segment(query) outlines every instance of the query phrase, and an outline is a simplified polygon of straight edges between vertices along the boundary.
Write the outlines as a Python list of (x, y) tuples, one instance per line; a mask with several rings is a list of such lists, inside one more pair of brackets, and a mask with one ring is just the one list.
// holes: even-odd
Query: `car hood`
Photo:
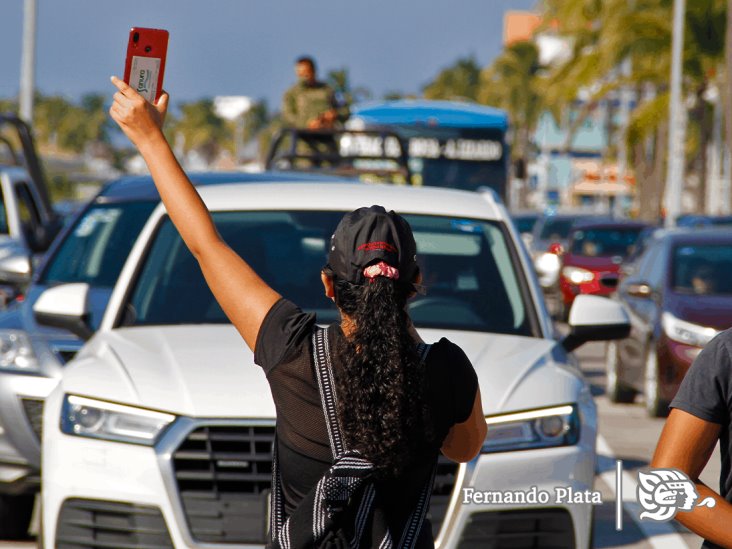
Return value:
[[(274, 417), (275, 410), (267, 380), (262, 370), (253, 364), (253, 356), (236, 330), (231, 325), (202, 325), (196, 326), (123, 328), (97, 334), (66, 370), (63, 380), (64, 391), (194, 417)], [(470, 332), (436, 330), (419, 330), (426, 342), (446, 337), (461, 347), (474, 364), (479, 380), (485, 414), (492, 414), (575, 402), (581, 390), (588, 389), (577, 369), (564, 363), (568, 360), (554, 340)]]
[(723, 330), (732, 327), (732, 296), (720, 295), (716, 296), (698, 295), (688, 295), (678, 294), (668, 291), (665, 297), (665, 309), (679, 319), (703, 326)]

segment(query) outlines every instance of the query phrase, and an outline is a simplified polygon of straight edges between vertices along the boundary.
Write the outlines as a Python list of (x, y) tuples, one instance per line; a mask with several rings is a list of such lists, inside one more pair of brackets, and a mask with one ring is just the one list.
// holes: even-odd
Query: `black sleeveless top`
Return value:
[[(258, 334), (254, 361), (263, 368), (269, 382), (277, 414), (278, 452), (285, 508), (288, 516), (332, 464), (333, 459), (314, 368), (311, 338), (315, 315), (305, 313), (287, 299), (280, 299), (267, 314)], [(399, 478), (385, 480), (377, 484), (377, 505), (382, 507), (390, 523), (394, 524), (393, 538), (397, 540), (402, 533), (398, 530), (414, 507), (420, 491), (430, 474), (434, 460), (445, 437), (454, 424), (466, 421), (471, 413), (478, 385), (477, 377), (471, 363), (460, 348), (443, 338), (432, 346), (425, 363), (426, 381), (426, 400), (436, 442), (434, 447), (425, 449)], [(343, 344), (344, 337), (338, 323), (328, 327), (333, 356), (338, 345)], [(416, 547), (420, 548), (433, 547), (430, 524), (426, 520)]]

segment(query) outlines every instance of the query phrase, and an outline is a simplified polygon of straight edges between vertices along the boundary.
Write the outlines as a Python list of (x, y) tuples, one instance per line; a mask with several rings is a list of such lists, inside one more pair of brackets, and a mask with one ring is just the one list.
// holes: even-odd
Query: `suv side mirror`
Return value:
[(569, 335), (564, 338), (562, 345), (569, 352), (574, 351), (586, 342), (622, 339), (629, 336), (631, 326), (628, 314), (620, 303), (604, 297), (589, 295), (577, 295), (570, 311), (568, 324), (570, 329)]
[(32, 265), (31, 260), (26, 251), (16, 250), (16, 253), (11, 253), (0, 260), (0, 281), (11, 285), (24, 286), (30, 282), (32, 275)]
[(94, 334), (90, 326), (90, 310), (88, 302), (89, 285), (85, 283), (71, 283), (57, 286), (45, 290), (39, 297), (33, 306), (34, 315), (39, 324), (65, 329), (70, 331), (86, 341)]

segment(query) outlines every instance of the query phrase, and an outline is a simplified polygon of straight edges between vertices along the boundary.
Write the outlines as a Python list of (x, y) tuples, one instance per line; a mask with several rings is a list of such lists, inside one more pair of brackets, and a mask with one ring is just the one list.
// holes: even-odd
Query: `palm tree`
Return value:
[(543, 97), (543, 79), (540, 74), (539, 53), (537, 46), (531, 42), (518, 42), (506, 48), (495, 60), (491, 66), (481, 72), (477, 100), (481, 103), (507, 110), (513, 130), (512, 152), (515, 158), (525, 158), (529, 153), (531, 139), (545, 104)]
[(180, 105), (181, 117), (170, 125), (170, 130), (173, 134), (182, 136), (184, 152), (194, 150), (200, 153), (210, 163), (222, 149), (233, 150), (233, 143), (231, 137), (234, 133), (227, 125), (226, 121), (215, 114), (213, 101), (208, 98)]
[(473, 57), (468, 57), (457, 60), (453, 65), (442, 70), (435, 79), (423, 88), (423, 94), (426, 99), (467, 100), (473, 101), (477, 99), (480, 83), (480, 74), (481, 68)]
[[(555, 115), (566, 109), (582, 89), (588, 97), (570, 129), (567, 144), (571, 141), (574, 131), (597, 104), (617, 90), (630, 86), (636, 90), (636, 108), (631, 117), (626, 137), (639, 184), (640, 211), (648, 218), (656, 219), (660, 213), (660, 198), (663, 194), (668, 102), (667, 90), (670, 71), (672, 0), (545, 0), (545, 15), (549, 21), (559, 21), (557, 32), (573, 43), (572, 56), (566, 62), (552, 69), (547, 87), (547, 102)], [(695, 117), (691, 120), (689, 150), (698, 158), (696, 171), (701, 170), (697, 202), (701, 207), (704, 190), (705, 169), (704, 152), (711, 135), (711, 121), (703, 97), (721, 56), (721, 23), (724, 7), (722, 0), (694, 0), (687, 10), (687, 25), (684, 58), (685, 90), (696, 98)], [(631, 65), (631, 74), (624, 75), (617, 69), (624, 61)]]

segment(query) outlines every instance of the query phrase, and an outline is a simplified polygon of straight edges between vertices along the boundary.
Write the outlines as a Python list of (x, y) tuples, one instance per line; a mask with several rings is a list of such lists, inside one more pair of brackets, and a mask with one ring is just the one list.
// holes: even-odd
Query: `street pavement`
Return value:
[[(598, 549), (622, 548), (627, 549), (695, 549), (701, 546), (701, 539), (676, 523), (657, 524), (638, 521), (639, 508), (635, 500), (635, 491), (637, 471), (648, 466), (664, 423), (663, 419), (648, 419), (641, 401), (631, 405), (618, 405), (610, 403), (604, 394), (605, 388), (604, 364), (605, 356), (605, 343), (594, 343), (583, 346), (578, 352), (582, 368), (590, 383), (598, 406), (599, 424), (598, 451), (598, 472), (595, 488), (603, 493), (603, 504), (595, 507), (594, 532), (594, 547)], [(615, 472), (616, 460), (623, 460), (623, 498), (622, 531), (616, 531), (616, 507)], [(720, 461), (718, 447), (700, 478), (713, 488), (719, 486)], [(36, 546), (33, 542), (0, 542), (0, 549), (28, 549)]]

